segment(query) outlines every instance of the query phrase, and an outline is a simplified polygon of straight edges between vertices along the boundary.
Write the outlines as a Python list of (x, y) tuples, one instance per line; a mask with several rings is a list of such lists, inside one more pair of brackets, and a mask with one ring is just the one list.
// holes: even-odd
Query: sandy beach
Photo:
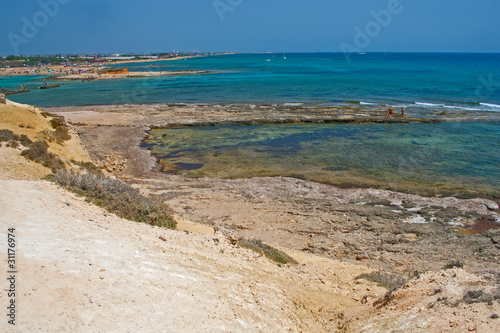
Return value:
[(208, 74), (211, 72), (205, 71), (158, 71), (152, 72), (139, 71), (137, 72), (128, 72), (125, 74), (116, 74), (106, 73), (102, 74), (93, 72), (89, 73), (76, 74), (57, 76), (52, 79), (56, 80), (98, 80), (121, 79), (131, 78), (152, 77), (172, 76), (187, 75), (195, 75)]
[[(46, 110), (64, 116), (71, 124), (72, 140), (63, 144), (51, 143), (49, 148), (71, 164), (70, 160), (93, 161), (146, 195), (159, 197), (172, 208), (179, 223), (177, 230), (167, 230), (123, 220), (44, 180), (40, 180), (49, 170), (18, 155), (23, 148), (1, 147), (0, 184), (3, 228), (15, 227), (19, 241), (19, 274), (23, 279), (23, 291), (18, 298), (20, 328), (31, 331), (69, 331), (76, 332), (130, 330), (157, 331), (165, 327), (176, 331), (235, 332), (371, 332), (408, 330), (414, 332), (495, 332), (500, 311), (498, 287), (500, 276), (499, 256), (500, 228), (477, 234), (457, 233), (441, 222), (455, 218), (498, 217), (498, 203), (492, 200), (426, 197), (383, 190), (344, 188), (281, 177), (232, 180), (190, 179), (163, 173), (155, 158), (140, 145), (149, 128), (173, 123), (190, 125), (204, 123), (259, 121), (259, 106), (237, 116), (224, 106), (141, 106), (123, 105), (56, 108)], [(40, 109), (8, 102), (0, 105), (0, 127), (34, 139), (50, 128)], [(258, 238), (290, 254), (300, 264), (279, 266), (258, 254), (231, 244), (224, 234), (214, 232), (214, 227), (222, 227), (239, 236)], [(408, 281), (402, 287), (394, 290), (358, 277), (379, 271)], [(464, 268), (442, 269), (455, 259), (463, 260)], [(300, 118), (300, 111), (290, 109), (281, 120)], [(343, 117), (352, 117), (357, 110), (345, 110)], [(6, 302), (6, 293), (1, 293), (1, 303)], [(427, 220), (413, 219), (417, 214)]]
[[(12, 76), (35, 75), (48, 75), (58, 79), (78, 80), (85, 79), (107, 79), (129, 77), (140, 77), (161, 76), (174, 75), (179, 72), (132, 72), (125, 76), (104, 74), (99, 75), (99, 72), (106, 68), (111, 64), (114, 65), (119, 64), (125, 67), (128, 64), (169, 61), (186, 59), (200, 56), (183, 56), (181, 57), (170, 58), (148, 59), (120, 60), (119, 61), (95, 63), (79, 63), (63, 65), (52, 65), (30, 66), (6, 68), (0, 68), (0, 76)], [(185, 71), (188, 72), (193, 72), (193, 74), (200, 74), (195, 71)]]

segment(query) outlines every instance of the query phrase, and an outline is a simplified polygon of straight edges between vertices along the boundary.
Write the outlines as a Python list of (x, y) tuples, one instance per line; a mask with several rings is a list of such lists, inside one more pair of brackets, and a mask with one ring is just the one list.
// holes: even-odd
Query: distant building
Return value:
[(103, 57), (103, 59), (110, 60), (130, 60), (135, 59), (135, 56), (124, 57), (120, 56), (115, 56), (113, 57)]

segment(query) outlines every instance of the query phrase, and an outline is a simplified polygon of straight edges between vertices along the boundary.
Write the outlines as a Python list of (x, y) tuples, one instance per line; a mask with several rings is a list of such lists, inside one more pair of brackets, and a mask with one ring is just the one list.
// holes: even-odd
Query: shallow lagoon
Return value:
[(366, 186), (391, 189), (429, 195), (462, 195), (467, 194), (496, 195), (500, 193), (500, 122), (469, 123), (407, 124), (307, 124), (183, 127), (152, 130), (146, 142), (164, 166), (165, 171), (191, 177), (238, 178), (261, 176), (287, 176), (344, 186)]

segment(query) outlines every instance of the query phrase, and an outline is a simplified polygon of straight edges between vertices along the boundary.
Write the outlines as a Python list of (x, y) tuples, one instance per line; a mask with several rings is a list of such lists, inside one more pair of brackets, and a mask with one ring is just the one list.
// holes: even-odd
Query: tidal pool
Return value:
[(182, 127), (151, 130), (145, 142), (163, 165), (165, 171), (189, 177), (238, 178), (265, 176), (287, 176), (343, 186), (366, 186), (431, 195), (498, 195), (500, 191), (500, 122), (470, 122), (466, 123), (408, 124), (303, 124)]

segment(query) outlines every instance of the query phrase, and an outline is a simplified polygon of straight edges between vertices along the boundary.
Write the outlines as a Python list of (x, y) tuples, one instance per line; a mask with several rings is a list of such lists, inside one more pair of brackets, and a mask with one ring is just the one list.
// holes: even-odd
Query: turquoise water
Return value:
[(307, 124), (228, 126), (158, 129), (152, 130), (147, 141), (152, 148), (153, 154), (161, 159), (166, 171), (190, 177), (203, 177), (236, 178), (262, 176), (289, 176), (337, 185), (372, 186), (428, 194), (447, 194), (460, 195), (466, 193), (500, 195), (500, 155), (498, 134), (500, 130), (500, 122), (487, 123), (401, 124)]
[[(372, 53), (361, 55), (352, 55), (352, 61), (348, 62), (342, 54), (319, 53), (315, 54), (286, 54), (286, 60), (283, 54), (241, 54), (204, 57), (153, 63), (143, 63), (127, 66), (131, 71), (212, 70), (213, 74), (169, 77), (124, 79), (110, 81), (70, 82), (61, 88), (44, 91), (33, 91), (27, 94), (11, 96), (14, 101), (42, 106), (80, 105), (126, 103), (281, 103), (336, 104), (349, 102), (404, 106), (410, 109), (441, 108), (461, 108), (469, 110), (483, 110), (500, 111), (500, 54)], [(0, 84), (6, 87), (19, 87), (19, 78), (5, 78)], [(40, 84), (29, 78), (28, 86)]]
[(190, 177), (205, 177), (233, 178), (281, 175), (340, 185), (361, 186), (372, 186), (428, 194), (453, 194), (476, 193), (488, 195), (500, 195), (500, 155), (499, 142), (500, 122), (487, 123), (399, 124), (303, 124), (228, 126), (158, 129), (152, 130), (147, 141), (152, 148), (153, 154), (161, 159), (166, 171)]
[[(127, 65), (130, 71), (205, 70), (211, 74), (93, 81), (88, 82), (72, 81), (50, 90), (34, 90), (42, 84), (42, 76), (16, 77), (0, 77), (0, 85), (14, 90), (26, 83), (32, 92), (8, 96), (15, 101), (44, 107), (74, 105), (160, 103), (227, 104), (277, 104), (298, 103), (307, 106), (340, 105), (379, 106), (382, 111), (388, 106), (405, 107), (408, 115), (423, 115), (427, 112), (452, 110), (500, 112), (500, 54), (379, 53), (353, 54), (351, 63), (341, 54), (236, 54)], [(428, 192), (455, 193), (484, 193), (498, 195), (500, 186), (499, 138), (500, 128), (499, 123), (441, 123), (431, 124), (356, 125), (304, 125), (221, 127), (153, 131), (151, 139), (155, 153), (163, 158), (166, 170), (196, 177), (208, 175), (218, 177), (245, 177), (257, 175), (286, 175), (323, 182), (372, 186)]]

